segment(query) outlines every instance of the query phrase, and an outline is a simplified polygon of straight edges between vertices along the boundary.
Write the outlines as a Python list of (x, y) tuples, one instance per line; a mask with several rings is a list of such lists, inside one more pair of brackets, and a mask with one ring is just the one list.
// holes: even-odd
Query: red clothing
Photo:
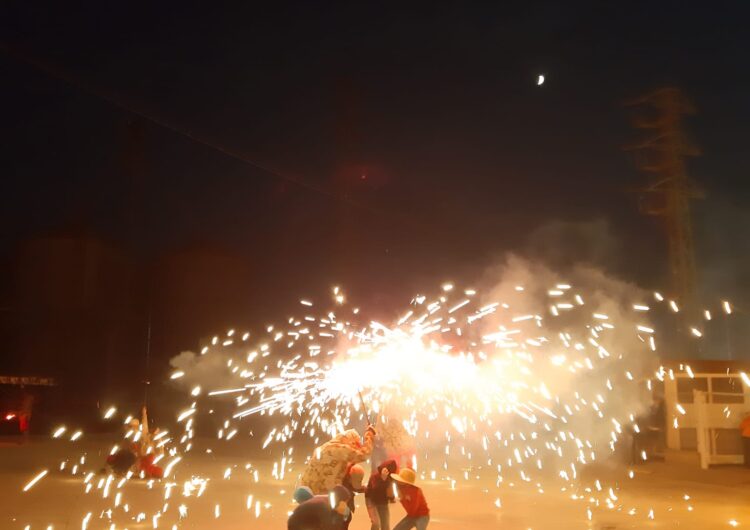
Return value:
[(401, 483), (398, 488), (399, 490), (399, 499), (406, 512), (408, 517), (416, 517), (429, 516), (429, 508), (423, 493), (421, 489), (415, 486)]
[(162, 468), (154, 464), (155, 455), (152, 453), (141, 458), (139, 464), (139, 468), (143, 471), (146, 478), (163, 478), (164, 472)]
[(748, 417), (744, 418), (740, 425), (741, 435), (746, 438), (750, 437), (750, 416), (746, 416)]
[(396, 473), (397, 469), (397, 464), (395, 460), (387, 460), (377, 466), (376, 471), (372, 473), (368, 482), (365, 493), (365, 497), (368, 502), (375, 505), (387, 505), (393, 497), (393, 493), (392, 486), (393, 482), (390, 476), (384, 480), (382, 478), (382, 469), (386, 468), (391, 473)]
[(32, 414), (34, 401), (34, 395), (27, 393), (25, 393), (22, 398), (20, 408), (18, 415), (19, 423), (19, 428), (22, 434), (28, 434), (30, 427), (30, 422)]
[(25, 434), (29, 431), (30, 421), (30, 415), (23, 413), (18, 414), (19, 424), (19, 429), (21, 433)]

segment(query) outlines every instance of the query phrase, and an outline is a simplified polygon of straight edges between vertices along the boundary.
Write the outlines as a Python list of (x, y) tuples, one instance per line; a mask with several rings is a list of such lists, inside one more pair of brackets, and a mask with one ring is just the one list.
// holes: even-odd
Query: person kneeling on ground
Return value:
[(159, 428), (155, 429), (152, 433), (149, 429), (149, 422), (147, 412), (147, 408), (144, 404), (142, 408), (142, 418), (140, 424), (140, 440), (138, 446), (138, 471), (142, 474), (144, 478), (163, 478), (164, 471), (161, 467), (155, 464), (159, 455), (163, 456), (164, 452), (163, 447), (159, 444), (154, 444), (155, 438), (159, 433)]
[(397, 474), (391, 474), (390, 477), (398, 483), (398, 498), (406, 512), (406, 516), (395, 526), (393, 530), (408, 530), (415, 528), (418, 530), (425, 530), (430, 520), (429, 514), (430, 514), (428, 505), (421, 489), (415, 485), (416, 477), (416, 473), (412, 470), (408, 468), (404, 468)]
[(287, 530), (344, 530), (346, 521), (350, 514), (347, 504), (350, 497), (348, 490), (343, 485), (336, 485), (329, 495), (317, 495), (297, 506), (288, 519)]
[(395, 501), (394, 496), (393, 483), (390, 477), (391, 473), (396, 473), (397, 469), (397, 464), (395, 460), (385, 460), (377, 466), (376, 471), (371, 475), (366, 488), (365, 497), (367, 510), (371, 521), (371, 530), (390, 530), (390, 522), (389, 503)]
[[(115, 453), (111, 454), (106, 458), (106, 462), (116, 475), (126, 475), (129, 471), (134, 474), (137, 472), (140, 448), (138, 443), (128, 440), (124, 448), (119, 448)], [(131, 419), (125, 428), (126, 438), (140, 431), (141, 427), (138, 419)], [(107, 472), (103, 468), (102, 473)]]

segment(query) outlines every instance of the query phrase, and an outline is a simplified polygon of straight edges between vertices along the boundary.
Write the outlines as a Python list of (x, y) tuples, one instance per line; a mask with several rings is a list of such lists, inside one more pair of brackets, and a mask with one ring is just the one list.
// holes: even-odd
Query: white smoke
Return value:
[[(544, 317), (540, 332), (552, 340), (562, 333), (570, 333), (587, 348), (591, 348), (586, 335), (590, 333), (594, 314), (605, 315), (607, 324), (613, 327), (598, 334), (597, 341), (610, 355), (604, 358), (593, 357), (594, 369), (571, 372), (562, 371), (543, 359), (535, 359), (534, 379), (544, 381), (550, 392), (558, 398), (559, 403), (572, 402), (575, 394), (589, 398), (600, 395), (606, 399), (602, 407), (606, 417), (617, 418), (626, 426), (631, 415), (635, 417), (647, 410), (653, 402), (646, 381), (654, 375), (659, 363), (657, 355), (651, 349), (647, 339), (637, 333), (637, 326), (651, 326), (646, 314), (634, 311), (633, 304), (644, 304), (649, 299), (646, 292), (634, 285), (610, 276), (592, 265), (574, 265), (563, 275), (538, 262), (510, 254), (504, 261), (488, 270), (483, 281), (484, 301), (506, 303), (514, 314), (527, 313)], [(572, 431), (599, 446), (611, 437), (612, 423), (605, 421), (591, 421), (590, 415), (578, 414), (569, 416), (568, 421)], [(549, 292), (561, 285), (571, 287), (560, 300), (572, 303), (576, 307), (572, 312), (559, 311), (559, 316), (552, 315)], [(508, 314), (498, 312), (483, 320), (481, 333), (485, 334), (509, 324)], [(566, 353), (562, 348), (558, 351), (547, 351), (548, 355)]]
[(184, 372), (184, 376), (176, 380), (177, 385), (192, 387), (197, 385), (206, 388), (220, 388), (226, 383), (229, 372), (227, 366), (228, 362), (234, 357), (227, 351), (217, 351), (213, 352), (209, 355), (204, 355), (198, 354), (192, 351), (184, 351), (169, 360), (170, 365), (177, 370)]

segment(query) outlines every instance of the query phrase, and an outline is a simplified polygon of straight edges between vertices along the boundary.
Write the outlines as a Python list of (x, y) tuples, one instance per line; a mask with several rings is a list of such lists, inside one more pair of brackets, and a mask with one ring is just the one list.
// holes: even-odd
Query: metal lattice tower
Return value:
[(679, 88), (663, 88), (632, 103), (656, 111), (654, 118), (643, 118), (636, 120), (635, 127), (652, 132), (644, 141), (633, 147), (636, 152), (639, 168), (653, 176), (651, 183), (639, 191), (643, 193), (642, 212), (660, 217), (664, 220), (668, 242), (668, 254), (673, 293), (687, 307), (693, 306), (696, 274), (693, 237), (689, 201), (702, 196), (687, 175), (684, 159), (688, 156), (696, 156), (700, 152), (686, 139), (682, 126), (683, 117), (695, 111)]

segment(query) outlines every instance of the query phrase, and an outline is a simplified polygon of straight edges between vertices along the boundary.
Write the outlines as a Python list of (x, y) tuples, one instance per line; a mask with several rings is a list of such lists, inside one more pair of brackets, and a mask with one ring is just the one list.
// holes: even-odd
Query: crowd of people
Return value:
[[(363, 438), (356, 430), (347, 430), (316, 448), (300, 479), (300, 485), (295, 491), (293, 496), (297, 506), (289, 517), (287, 525), (288, 530), (347, 530), (354, 516), (356, 506), (354, 501), (356, 494), (364, 494), (366, 507), (372, 530), (390, 530), (390, 505), (399, 501), (407, 514), (394, 526), (393, 530), (426, 529), (430, 519), (430, 512), (422, 489), (416, 485), (416, 472), (408, 466), (400, 466), (395, 458), (378, 459), (388, 455), (388, 445), (372, 426), (368, 426)], [(373, 464), (369, 480), (364, 484), (365, 470), (360, 464), (370, 458)]]
[[(407, 444), (410, 437), (397, 422), (384, 422), (380, 435), (370, 424), (362, 437), (354, 428), (343, 432), (316, 448), (301, 476), (299, 484), (292, 498), (297, 505), (288, 519), (287, 530), (348, 530), (356, 511), (355, 496), (363, 493), (371, 530), (426, 530), (430, 519), (430, 511), (422, 489), (416, 485), (417, 474), (407, 463), (413, 464), (413, 448)], [(116, 449), (106, 460), (111, 472), (118, 475), (132, 475), (144, 478), (163, 478), (163, 469), (157, 465), (165, 450), (159, 440), (159, 429), (150, 429), (146, 406), (141, 409), (141, 419), (131, 418), (125, 429), (126, 444)], [(390, 505), (399, 502), (407, 513), (392, 529)], [(369, 459), (372, 463), (369, 479), (365, 482), (366, 470), (361, 464)]]

